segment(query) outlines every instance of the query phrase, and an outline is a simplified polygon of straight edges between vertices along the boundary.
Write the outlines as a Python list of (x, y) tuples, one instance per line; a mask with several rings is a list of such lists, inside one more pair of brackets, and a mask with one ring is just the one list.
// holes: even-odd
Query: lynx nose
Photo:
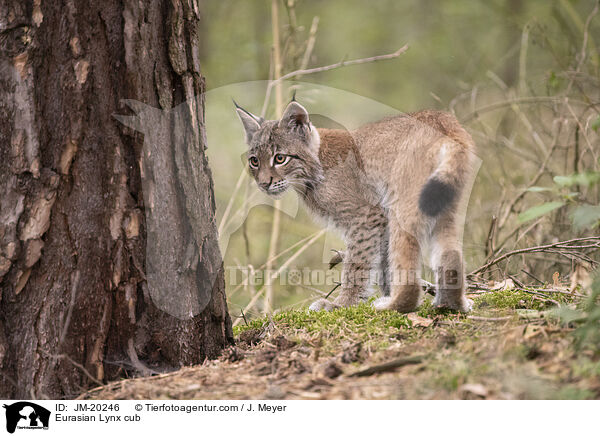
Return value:
[(270, 187), (273, 181), (273, 177), (270, 177), (270, 180), (267, 182), (264, 181), (260, 182), (259, 183), (260, 187), (266, 190)]

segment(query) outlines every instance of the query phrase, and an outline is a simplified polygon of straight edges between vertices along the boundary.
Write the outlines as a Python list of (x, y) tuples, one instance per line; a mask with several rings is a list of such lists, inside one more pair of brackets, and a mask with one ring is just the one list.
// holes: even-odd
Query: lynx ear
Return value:
[(285, 110), (279, 123), (279, 128), (286, 128), (294, 131), (298, 131), (302, 136), (307, 137), (310, 130), (309, 114), (305, 108), (297, 102), (293, 100), (294, 101), (290, 102)]
[(236, 108), (236, 111), (244, 127), (245, 131), (246, 138), (246, 143), (249, 145), (253, 136), (260, 128), (261, 118), (254, 115), (247, 111), (242, 108), (234, 101), (234, 104)]

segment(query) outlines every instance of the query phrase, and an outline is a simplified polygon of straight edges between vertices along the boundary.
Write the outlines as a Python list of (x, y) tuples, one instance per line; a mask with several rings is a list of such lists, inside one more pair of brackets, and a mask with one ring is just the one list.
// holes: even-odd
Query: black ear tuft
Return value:
[(454, 187), (449, 184), (434, 177), (429, 179), (421, 191), (419, 199), (419, 209), (426, 215), (432, 217), (437, 216), (449, 207), (456, 195), (456, 191)]

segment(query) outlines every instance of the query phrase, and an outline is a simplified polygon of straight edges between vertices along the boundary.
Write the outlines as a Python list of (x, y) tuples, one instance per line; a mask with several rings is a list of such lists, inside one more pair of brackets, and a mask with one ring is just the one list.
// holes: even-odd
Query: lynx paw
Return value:
[(323, 299), (319, 299), (311, 304), (309, 307), (309, 310), (314, 311), (321, 311), (319, 310), (331, 311), (336, 308), (338, 307), (338, 306), (331, 302), (327, 300)]
[(393, 310), (404, 313), (412, 312), (416, 310), (419, 304), (405, 304), (399, 303), (392, 298), (393, 297), (382, 297), (374, 301), (373, 305), (376, 310)]
[(354, 293), (341, 293), (333, 302), (334, 306), (339, 307), (349, 307), (357, 305), (360, 303), (360, 296)]
[(379, 298), (373, 302), (373, 305), (376, 310), (386, 310), (390, 309), (391, 297), (383, 297)]
[(458, 311), (464, 313), (470, 312), (473, 306), (473, 300), (463, 297), (458, 304), (445, 302), (443, 303), (438, 303), (434, 300), (433, 306), (437, 308), (445, 308)]

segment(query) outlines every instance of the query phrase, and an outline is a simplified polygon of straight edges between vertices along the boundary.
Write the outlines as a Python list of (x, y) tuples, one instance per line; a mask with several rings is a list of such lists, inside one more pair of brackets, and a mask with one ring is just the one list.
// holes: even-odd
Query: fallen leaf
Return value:
[(553, 279), (554, 286), (557, 287), (559, 286), (559, 279), (560, 275), (558, 271), (556, 273), (555, 271), (552, 277)]
[(424, 327), (429, 327), (433, 322), (433, 320), (428, 318), (421, 317), (414, 313), (408, 313), (407, 318), (411, 321), (413, 326)]

